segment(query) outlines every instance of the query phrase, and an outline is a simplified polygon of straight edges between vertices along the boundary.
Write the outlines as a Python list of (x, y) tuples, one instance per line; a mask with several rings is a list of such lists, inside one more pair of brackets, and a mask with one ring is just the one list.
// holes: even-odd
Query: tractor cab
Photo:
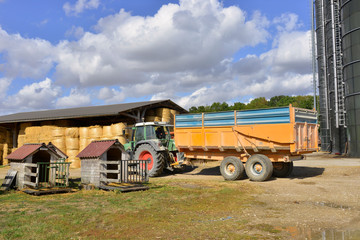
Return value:
[(132, 133), (130, 141), (124, 145), (126, 151), (130, 153), (132, 159), (149, 160), (149, 176), (156, 176), (160, 175), (165, 168), (171, 170), (178, 167), (183, 165), (183, 155), (179, 155), (174, 140), (171, 135), (169, 130), (172, 125), (164, 122), (146, 122), (142, 123), (138, 123), (132, 128)]
[(125, 150), (135, 150), (138, 144), (144, 141), (152, 141), (158, 145), (162, 150), (168, 149), (170, 151), (176, 151), (175, 145), (171, 135), (169, 128), (173, 126), (164, 122), (147, 122), (143, 123), (137, 123), (132, 129), (132, 134), (131, 139), (129, 143), (125, 144)]

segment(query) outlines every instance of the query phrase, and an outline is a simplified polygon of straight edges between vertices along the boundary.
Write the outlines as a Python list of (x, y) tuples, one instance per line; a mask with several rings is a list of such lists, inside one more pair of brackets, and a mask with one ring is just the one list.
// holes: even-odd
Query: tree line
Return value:
[(287, 96), (281, 95), (279, 96), (274, 96), (268, 100), (264, 97), (255, 98), (248, 103), (247, 104), (239, 102), (235, 102), (233, 105), (229, 105), (225, 102), (221, 103), (219, 102), (215, 102), (210, 105), (202, 106), (195, 107), (195, 106), (189, 108), (189, 113), (212, 112), (238, 110), (257, 109), (261, 108), (284, 107), (290, 104), (294, 107), (304, 108), (309, 109), (313, 109), (313, 96)]

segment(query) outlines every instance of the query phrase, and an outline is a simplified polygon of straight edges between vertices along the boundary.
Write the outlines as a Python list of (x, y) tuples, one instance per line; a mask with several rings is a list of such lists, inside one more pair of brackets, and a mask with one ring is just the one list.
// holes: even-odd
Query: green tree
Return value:
[(295, 107), (310, 109), (313, 109), (314, 105), (313, 107), (313, 96), (307, 95), (309, 96), (297, 96), (295, 97), (295, 101), (293, 105)]
[(192, 113), (197, 113), (198, 112), (198, 108), (194, 106), (193, 106), (189, 108), (189, 112)]
[(246, 108), (246, 104), (239, 102), (235, 102), (233, 106), (231, 106), (231, 109), (234, 110), (242, 110)]
[(267, 108), (269, 107), (268, 102), (265, 98), (266, 97), (258, 97), (260, 98), (256, 98), (251, 101), (251, 102), (246, 105), (246, 109), (252, 109)]
[(295, 97), (281, 95), (279, 96), (275, 96), (271, 98), (270, 98), (269, 102), (269, 106), (272, 107), (278, 107), (289, 106), (289, 104), (293, 104), (295, 101)]

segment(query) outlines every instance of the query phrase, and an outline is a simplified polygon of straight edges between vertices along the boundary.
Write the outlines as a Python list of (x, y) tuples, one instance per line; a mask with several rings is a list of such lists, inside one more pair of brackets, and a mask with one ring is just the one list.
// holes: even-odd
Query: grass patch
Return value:
[(101, 190), (79, 191), (70, 194), (48, 195), (37, 197), (14, 191), (0, 195), (1, 208), (0, 213), (0, 238), (9, 239), (119, 239), (256, 239), (274, 239), (269, 234), (278, 235), (277, 231), (269, 225), (256, 225), (256, 235), (254, 236), (249, 233), (254, 226), (248, 226), (249, 219), (243, 215), (244, 209), (253, 207), (254, 199), (250, 196), (256, 189), (252, 186), (237, 182), (210, 182), (186, 180), (185, 181), (165, 180), (158, 178), (151, 181), (149, 191), (124, 193), (100, 191)]

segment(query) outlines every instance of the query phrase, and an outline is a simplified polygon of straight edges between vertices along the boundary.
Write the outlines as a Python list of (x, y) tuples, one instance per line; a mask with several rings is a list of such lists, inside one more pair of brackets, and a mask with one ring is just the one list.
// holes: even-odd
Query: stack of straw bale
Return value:
[(65, 132), (66, 154), (69, 156), (68, 161), (72, 163), (71, 166), (73, 168), (79, 168), (80, 166), (80, 159), (75, 156), (79, 153), (80, 146), (79, 145), (79, 128), (75, 127), (68, 127), (70, 128), (65, 128), (64, 134)]
[[(127, 125), (124, 123), (120, 123), (104, 126), (97, 125), (86, 127), (69, 127), (69, 122), (65, 120), (60, 120), (53, 122), (45, 122), (49, 125), (37, 126), (32, 126), (31, 123), (24, 123), (20, 125), (20, 129), (18, 137), (18, 147), (20, 147), (26, 143), (46, 143), (51, 142), (69, 157), (68, 161), (72, 163), (70, 167), (75, 168), (80, 167), (80, 159), (75, 156), (93, 141), (96, 140), (103, 140), (118, 139), (122, 144), (126, 143), (127, 132), (123, 132)], [(2, 145), (2, 136), (8, 136), (0, 132), (0, 155), (2, 157), (12, 150), (12, 145), (6, 144), (6, 140)]]
[(159, 109), (152, 110), (148, 110), (146, 113), (145, 121), (148, 122), (158, 121), (159, 122), (167, 122), (171, 124), (174, 124), (175, 113), (176, 115), (178, 111), (166, 108), (157, 108)]
[(0, 164), (6, 165), (8, 164), (8, 160), (6, 158), (7, 156), (11, 151), (13, 143), (12, 142), (12, 135), (10, 131), (4, 128), (0, 128)]

